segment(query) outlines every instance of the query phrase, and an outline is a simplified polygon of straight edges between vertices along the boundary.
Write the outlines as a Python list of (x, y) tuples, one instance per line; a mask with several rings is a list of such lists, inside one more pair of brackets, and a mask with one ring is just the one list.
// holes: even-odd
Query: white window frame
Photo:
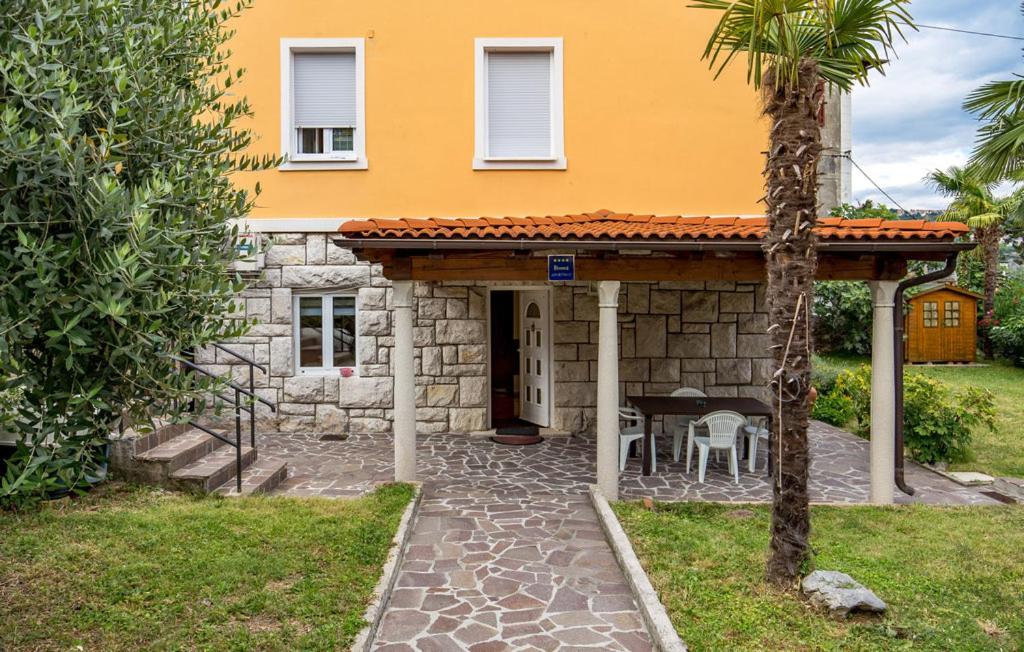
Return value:
[[(564, 146), (563, 38), (475, 38), (475, 152), (472, 169), (479, 170), (511, 169), (526, 170), (563, 170), (567, 168)], [(548, 157), (489, 157), (488, 152), (487, 70), (487, 53), (491, 51), (546, 51), (552, 53), (551, 84), (551, 118), (552, 132), (551, 137), (552, 151)]]
[[(288, 157), (287, 161), (278, 168), (283, 171), (308, 170), (364, 170), (368, 168), (365, 143), (366, 132), (364, 38), (283, 38), (280, 43), (281, 93), (281, 154)], [(299, 52), (352, 52), (355, 56), (356, 110), (356, 123), (354, 127), (352, 154), (342, 160), (331, 154), (298, 154), (298, 132), (294, 125), (293, 54)], [(331, 134), (325, 132), (325, 141)]]
[[(294, 293), (293, 298), (293, 345), (294, 375), (340, 375), (342, 369), (352, 369), (352, 375), (358, 375), (360, 359), (359, 352), (359, 310), (357, 293)], [(356, 338), (354, 349), (355, 365), (350, 367), (323, 366), (319, 367), (301, 367), (301, 323), (300, 302), (302, 298), (320, 297), (323, 323), (322, 338), (322, 358), (324, 362), (333, 361), (333, 335), (329, 336), (333, 331), (333, 299), (338, 298), (352, 298), (354, 306), (354, 318), (356, 326)]]

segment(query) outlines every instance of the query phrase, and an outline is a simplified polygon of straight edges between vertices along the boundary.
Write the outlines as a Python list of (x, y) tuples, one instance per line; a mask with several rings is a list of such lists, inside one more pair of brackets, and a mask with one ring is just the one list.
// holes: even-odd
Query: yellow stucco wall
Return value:
[[(767, 133), (764, 121), (759, 118), (756, 93), (744, 84), (742, 63), (717, 82), (700, 57), (716, 14), (688, 8), (684, 0), (302, 0), (255, 0), (254, 7), (235, 23), (234, 65), (249, 70), (240, 92), (248, 96), (255, 110), (256, 153), (280, 151), (280, 38), (365, 38), (367, 171), (266, 171), (238, 177), (247, 186), (258, 180), (264, 189), (253, 217), (491, 216), (570, 213), (605, 208), (625, 212), (672, 214), (760, 214), (761, 170)], [(563, 37), (566, 171), (474, 171), (474, 41), (475, 37)]]

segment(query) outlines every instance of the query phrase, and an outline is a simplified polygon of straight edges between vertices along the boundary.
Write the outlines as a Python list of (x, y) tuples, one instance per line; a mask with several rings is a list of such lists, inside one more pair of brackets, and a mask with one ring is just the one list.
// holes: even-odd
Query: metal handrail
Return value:
[(189, 420), (187, 423), (191, 426), (201, 430), (231, 446), (236, 446), (236, 442), (230, 440), (215, 431), (204, 426), (193, 420)]
[[(252, 391), (246, 389), (236, 384), (232, 381), (227, 381), (228, 386), (238, 391), (242, 394), (247, 396), (254, 400), (264, 404), (269, 407), (271, 411), (276, 412), (276, 406), (271, 402), (264, 399)], [(187, 367), (211, 378), (220, 379), (224, 378), (206, 370), (194, 363), (185, 359), (174, 356), (171, 359), (183, 364)]]
[(218, 343), (212, 343), (211, 345), (215, 348), (225, 352), (246, 363), (250, 366), (259, 369), (265, 374), (267, 374), (267, 368), (261, 364), (254, 361)]
[[(235, 431), (235, 442), (191, 419), (188, 423), (236, 449), (236, 489), (240, 495), (242, 488), (242, 429), (241, 422), (243, 410), (249, 414), (251, 447), (255, 450), (256, 411), (255, 406), (257, 402), (266, 405), (271, 411), (276, 413), (276, 405), (255, 393), (254, 369), (258, 368), (266, 375), (267, 368), (219, 344), (213, 343), (214, 348), (222, 350), (247, 364), (249, 373), (249, 389), (245, 388), (232, 381), (208, 371), (190, 360), (176, 356), (170, 357), (185, 368), (214, 379), (223, 380), (234, 393), (233, 400), (218, 392), (213, 392), (213, 397), (232, 404), (234, 409)], [(248, 397), (243, 402), (242, 395)]]
[[(233, 404), (233, 399), (232, 399), (221, 394), (214, 394), (215, 398), (218, 398), (226, 403)], [(243, 404), (239, 406), (239, 410), (240, 409), (247, 412), (252, 413), (253, 411), (251, 407)]]

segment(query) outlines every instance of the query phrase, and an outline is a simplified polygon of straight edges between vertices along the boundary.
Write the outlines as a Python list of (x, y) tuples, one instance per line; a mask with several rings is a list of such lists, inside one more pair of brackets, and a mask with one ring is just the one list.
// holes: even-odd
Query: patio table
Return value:
[[(641, 396), (627, 396), (627, 400), (645, 416), (642, 472), (644, 476), (652, 476), (653, 446), (653, 419), (654, 415), (673, 416), (694, 416), (701, 417), (712, 412), (724, 410), (733, 411), (748, 417), (766, 417), (768, 421), (768, 428), (771, 438), (772, 428), (772, 408), (763, 402), (750, 398), (699, 397)], [(769, 443), (769, 470), (772, 463), (770, 438)]]

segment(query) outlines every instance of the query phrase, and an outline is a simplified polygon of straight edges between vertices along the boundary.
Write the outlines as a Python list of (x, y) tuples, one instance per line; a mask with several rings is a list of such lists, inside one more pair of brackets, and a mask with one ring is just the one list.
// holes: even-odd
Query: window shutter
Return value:
[(487, 73), (488, 157), (548, 158), (552, 155), (551, 70), (552, 52), (514, 52), (488, 51), (487, 56)]
[(356, 127), (356, 83), (355, 54), (351, 52), (295, 52), (293, 56), (293, 82), (295, 127), (315, 128)]

